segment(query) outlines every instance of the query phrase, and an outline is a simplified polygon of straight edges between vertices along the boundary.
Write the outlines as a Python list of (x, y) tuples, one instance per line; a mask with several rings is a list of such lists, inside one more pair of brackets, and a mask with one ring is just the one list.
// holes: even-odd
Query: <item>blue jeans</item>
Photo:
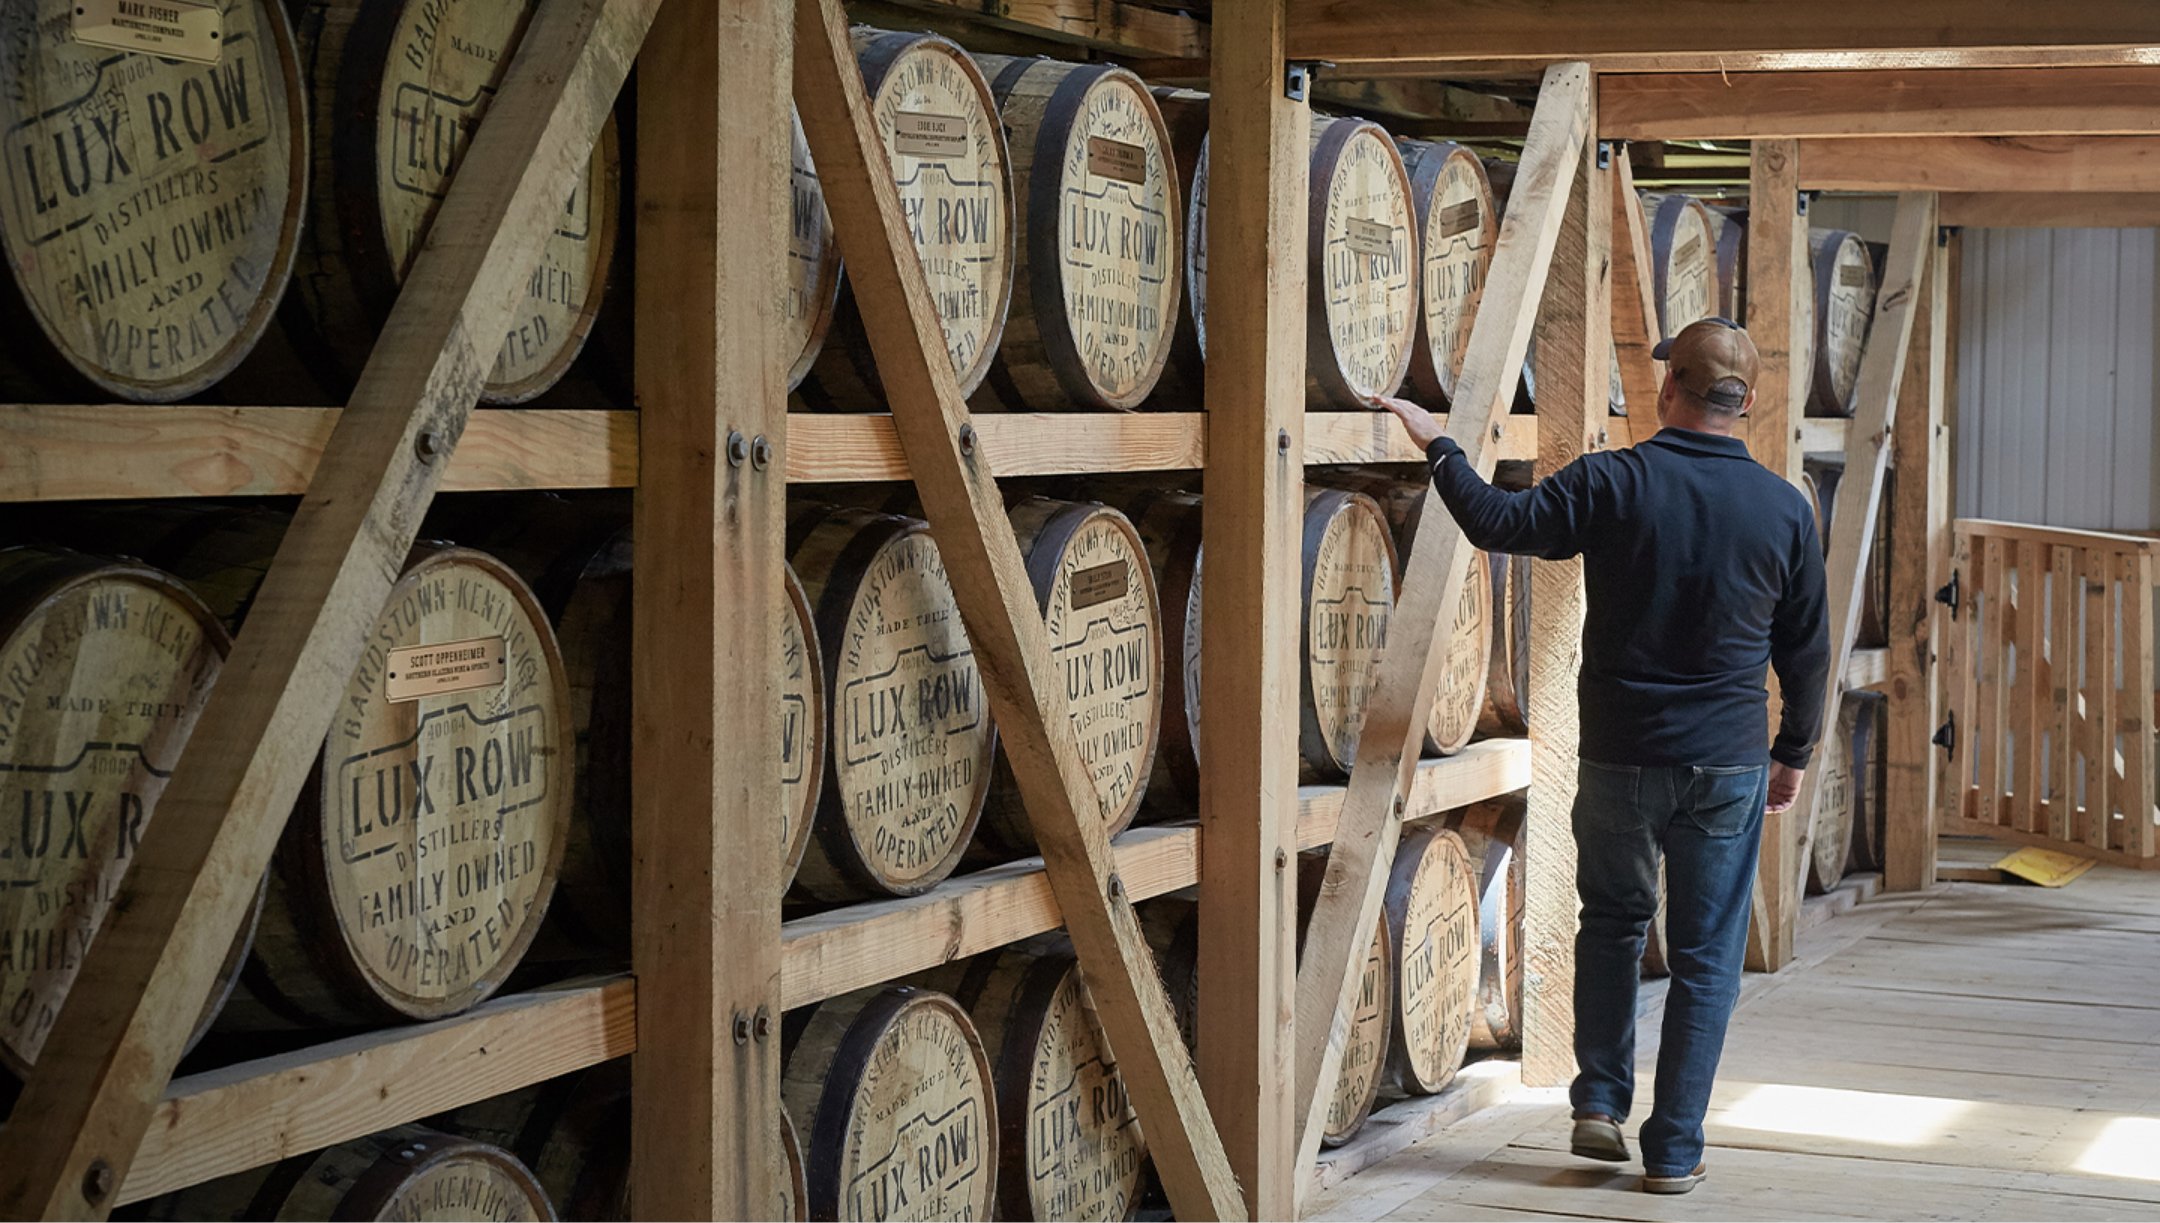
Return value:
[(1574, 1110), (1626, 1120), (1633, 1106), (1636, 997), (1646, 928), (1655, 913), (1659, 854), (1666, 862), (1666, 958), (1671, 969), (1651, 1116), (1639, 1131), (1645, 1169), (1652, 1176), (1686, 1175), (1700, 1162), (1704, 1144), (1702, 1127), (1729, 1020), (1738, 996), (1767, 791), (1767, 767), (1638, 767), (1582, 762), (1572, 820), (1578, 852), (1577, 887), (1583, 910), (1576, 942), (1575, 1049), (1579, 1072), (1570, 1090)]

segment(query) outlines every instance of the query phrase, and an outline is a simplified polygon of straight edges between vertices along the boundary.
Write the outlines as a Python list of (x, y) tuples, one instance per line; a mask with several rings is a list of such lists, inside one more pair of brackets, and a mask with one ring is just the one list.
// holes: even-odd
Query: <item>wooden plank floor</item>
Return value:
[[(1658, 1199), (1636, 1190), (1641, 1165), (1609, 1166), (1573, 1158), (1566, 1150), (1568, 1108), (1562, 1090), (1525, 1091), (1314, 1197), (1308, 1218), (1431, 1220), (1545, 1217), (1650, 1220), (1855, 1219), (2148, 1219), (2160, 1216), (2160, 876), (2102, 865), (2058, 892), (2021, 885), (1949, 883), (1924, 896), (1881, 896), (1801, 934), (1798, 963), (1777, 977), (1750, 977), (1734, 1020), (1708, 1124), (1710, 1179), (1690, 1196)], [(1627, 1127), (1631, 1139), (1646, 1114), (1662, 988), (1646, 994), (1637, 1110)], [(2010, 847), (1946, 841), (1944, 864), (1989, 863)]]

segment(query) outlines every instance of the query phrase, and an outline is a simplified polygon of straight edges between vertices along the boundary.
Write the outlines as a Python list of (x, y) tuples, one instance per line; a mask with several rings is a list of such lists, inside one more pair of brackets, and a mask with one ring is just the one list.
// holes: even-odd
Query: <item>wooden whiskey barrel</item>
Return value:
[[(480, 1101), (431, 1119), (431, 1124), (451, 1134), (500, 1147), (524, 1163), (562, 1218), (581, 1220), (626, 1220), (631, 1218), (631, 1075), (629, 1059), (620, 1058), (506, 1094)], [(786, 1174), (781, 1179), (774, 1219), (801, 1220), (804, 1200), (800, 1152), (793, 1126), (783, 1107), (780, 1127)]]
[(808, 1214), (816, 1220), (989, 1219), (995, 1205), (1000, 1138), (990, 1065), (968, 1013), (947, 994), (905, 986), (879, 985), (788, 1014), (785, 1024), (788, 1039), (782, 1078), (782, 1098), (804, 1137)]
[(1009, 142), (1016, 214), (1023, 227), (1007, 324), (991, 373), (970, 401), (980, 410), (1133, 409), (1149, 396), (1167, 359), (1176, 323), (1181, 277), (1181, 210), (1167, 130), (1147, 86), (1130, 71), (1108, 65), (984, 55), (975, 57), (991, 80)]
[(1110, 1055), (1070, 944), (1062, 935), (1015, 946), (940, 970), (927, 980), (932, 988), (947, 989), (971, 1015), (989, 1059), (995, 1092), (999, 1159), (997, 1178), (998, 1217), (1006, 1219), (1126, 1220), (1132, 1216), (1146, 1161), (1146, 1148), (1115, 1061)]
[[(1889, 593), (1889, 568), (1892, 549), (1891, 520), (1896, 468), (1886, 470), (1870, 548), (1862, 573), (1862, 595), (1858, 621), (1855, 628), (1855, 645), (1860, 648), (1885, 648), (1890, 620)], [(1845, 473), (1844, 455), (1834, 452), (1821, 452), (1803, 456), (1803, 491), (1812, 487), (1819, 536), (1826, 556), (1829, 550), (1838, 488)]]
[(1205, 361), (1202, 321), (1206, 283), (1207, 143), (1211, 97), (1202, 91), (1158, 86), (1151, 91), (1168, 130), (1180, 197), (1186, 206), (1182, 222), (1184, 299), (1178, 309), (1168, 358), (1149, 405), (1168, 410), (1197, 410), (1203, 405)]
[(1477, 733), (1489, 737), (1518, 737), (1528, 733), (1528, 687), (1530, 594), (1530, 558), (1490, 552), (1486, 557), (1491, 574), (1492, 642), (1484, 705), (1478, 717)]
[(1864, 240), (1848, 230), (1812, 229), (1809, 236), (1810, 263), (1814, 273), (1814, 326), (1813, 383), (1807, 406), (1808, 415), (1849, 416), (1854, 412), (1859, 370), (1875, 306), (1877, 276)]
[[(988, 84), (972, 58), (951, 40), (929, 33), (894, 33), (856, 25), (850, 35), (863, 75), (874, 125), (880, 137), (962, 394), (972, 393), (988, 373), (1003, 329), (1013, 281), (1014, 211), (1006, 140)], [(843, 285), (833, 331), (801, 393), (807, 403), (820, 408), (881, 411), (887, 402), (857, 301)]]
[(1709, 209), (1715, 241), (1719, 304), (1717, 313), (1744, 324), (1746, 304), (1747, 212), (1746, 208), (1711, 205)]
[[(1106, 834), (1113, 837), (1129, 826), (1138, 812), (1153, 768), (1163, 717), (1163, 624), (1146, 547), (1129, 518), (1104, 504), (1035, 498), (1020, 501), (1009, 511), (1048, 633), (1055, 671), (1063, 677), (1080, 758), (1094, 785)], [(1015, 856), (1033, 853), (1037, 846), (1016, 779), (1003, 754), (999, 756), (981, 830), (992, 848)]]
[(1160, 635), (1163, 651), (1160, 732), (1154, 767), (1142, 802), (1146, 809), (1171, 818), (1190, 817), (1199, 804), (1199, 724), (1201, 713), (1202, 502), (1198, 495), (1177, 490), (1151, 489), (1119, 500), (1146, 548), (1162, 619)]
[(1415, 394), (1435, 407), (1450, 404), (1467, 350), (1471, 328), (1497, 241), (1498, 214), (1484, 166), (1475, 153), (1455, 143), (1400, 140), (1398, 144), (1409, 176), (1420, 238), (1420, 293), (1409, 378)]
[(839, 249), (810, 148), (797, 111), (791, 109), (791, 214), (783, 351), (792, 355), (787, 384), (793, 390), (804, 381), (820, 356), (836, 312), (842, 270)]
[[(1341, 1146), (1361, 1130), (1371, 1112), (1388, 1065), (1394, 1009), (1392, 973), (1389, 966), (1392, 944), (1389, 914), (1382, 907), (1359, 976), (1358, 994), (1338, 1077), (1329, 1095), (1321, 1142), (1327, 1147)], [(1299, 859), (1299, 893), (1300, 905), (1299, 956), (1325, 873), (1327, 850), (1301, 852)]]
[[(627, 517), (617, 506), (549, 495), (508, 494), (462, 498), (436, 508), (428, 528), (480, 548), (512, 565), (526, 578), (553, 626), (563, 658), (575, 745), (575, 804), (548, 924), (562, 938), (534, 951), (536, 956), (623, 956), (629, 951), (632, 859), (632, 613), (634, 536)], [(807, 597), (791, 569), (782, 565), (786, 613), (780, 617), (781, 734), (779, 764), (785, 801), (779, 809), (782, 883), (791, 881), (804, 853), (824, 774), (827, 718), (823, 673)]]
[[(317, 771), (286, 827), (248, 967), (220, 1025), (238, 1030), (291, 1026), (350, 1026), (451, 1016), (490, 998), (519, 963), (549, 908), (571, 818), (574, 745), (569, 694), (556, 638), (534, 594), (508, 565), (473, 549), (423, 544), (393, 587), (368, 635), (365, 654), (345, 686)], [(216, 541), (205, 538), (174, 553), (173, 569), (187, 576), (198, 562), (217, 568)]]
[[(0, 548), (0, 701), (0, 772), (10, 781), (6, 819), (0, 822), (0, 1070), (23, 1076), (36, 1061), (102, 919), (119, 893), (144, 831), (223, 663), (230, 641), (224, 627), (187, 589), (168, 576), (137, 564), (110, 564), (58, 549)], [(250, 910), (192, 1034), (199, 1038), (228, 995), (251, 940), (255, 914)]]
[[(362, 367), (433, 222), (475, 129), (484, 119), (529, 23), (536, 0), (483, 0), (446, 7), (419, 0), (305, 0), (296, 19), (312, 97), (313, 200), (296, 287), (294, 347), (316, 368), (331, 373), (333, 392)], [(495, 356), (482, 397), (496, 403), (529, 402), (567, 374), (592, 331), (615, 259), (622, 182), (615, 130), (610, 119), (578, 177), (564, 185), (563, 206)]]
[(1642, 199), (1649, 216), (1654, 289), (1660, 330), (1664, 336), (1673, 336), (1690, 323), (1719, 312), (1718, 249), (1710, 212), (1701, 202), (1688, 195), (1644, 193)]
[(1308, 250), (1307, 405), (1368, 411), (1371, 396), (1394, 394), (1409, 372), (1418, 322), (1418, 218), (1403, 158), (1384, 129), (1364, 119), (1315, 117), (1311, 125), (1307, 246)]
[[(1471, 740), (1485, 703), (1493, 643), (1492, 588), (1487, 555), (1473, 550), (1464, 588), (1448, 630), (1444, 670), (1427, 721), (1424, 752), (1437, 755), (1454, 754)], [(1396, 578), (1400, 581), (1428, 497), (1429, 481), (1399, 479), (1373, 471), (1337, 470), (1317, 476), (1320, 481), (1371, 497), (1388, 521), (1398, 557)]]
[(1461, 1066), (1469, 1043), (1480, 973), (1478, 880), (1463, 839), (1454, 832), (1429, 826), (1405, 832), (1398, 847), (1385, 895), (1392, 1007), (1386, 1077), (1391, 1089), (1413, 1095), (1435, 1094), (1447, 1086)]
[(1395, 551), (1384, 516), (1372, 498), (1340, 489), (1308, 489), (1302, 536), (1300, 750), (1304, 773), (1317, 778), (1345, 777), (1355, 759), (1366, 703), (1374, 683), (1395, 597)]
[[(308, 171), (303, 85), (284, 8), (273, 0), (232, 0), (214, 7), (214, 42), (122, 29), (117, 17), (98, 22), (93, 36), (70, 0), (9, 0), (0, 12), (0, 125), (8, 134), (5, 196), (0, 198), (0, 322), (8, 326), (7, 355), (50, 388), (138, 402), (169, 402), (200, 393), (232, 370), (266, 331), (293, 268)], [(27, 397), (42, 388), (24, 385), (11, 392)]]
[[(1835, 887), (1850, 869), (1880, 869), (1881, 832), (1868, 823), (1881, 817), (1879, 803), (1873, 801), (1877, 778), (1882, 769), (1877, 717), (1881, 694), (1856, 692), (1844, 695), (1833, 735), (1819, 750), (1820, 791), (1814, 816), (1807, 876), (1808, 894), (1821, 894)], [(1854, 865), (1856, 857), (1873, 865)]]
[(813, 611), (829, 717), (825, 771), (808, 846), (796, 877), (796, 888), (809, 898), (827, 901), (920, 894), (952, 874), (973, 835), (990, 785), (995, 733), (976, 664), (935, 544), (925, 522), (862, 510), (807, 506), (790, 516), (790, 558)]
[[(1884, 870), (1886, 847), (1886, 761), (1884, 750), (1886, 696), (1878, 691), (1858, 690), (1846, 693), (1840, 719), (1840, 733), (1854, 745), (1854, 810), (1852, 848), (1847, 871), (1876, 872)], [(1849, 730), (1844, 726), (1848, 718), (1852, 724)]]
[(204, 1183), (143, 1202), (140, 1217), (153, 1220), (241, 1219), (258, 1220), (555, 1220), (558, 1212), (532, 1174), (514, 1155), (502, 1148), (417, 1125), (404, 1126)]
[(1520, 843), (1524, 801), (1519, 795), (1486, 802), (1463, 811), (1455, 826), (1477, 875), (1479, 962), (1477, 993), (1471, 1013), (1469, 1047), (1480, 1051), (1518, 1047), (1521, 1039), (1526, 871)]

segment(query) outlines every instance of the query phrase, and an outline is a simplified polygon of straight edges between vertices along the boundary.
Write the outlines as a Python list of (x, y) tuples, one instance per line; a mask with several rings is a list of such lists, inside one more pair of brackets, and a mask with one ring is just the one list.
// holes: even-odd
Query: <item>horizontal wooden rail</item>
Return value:
[[(782, 1006), (790, 1009), (1056, 929), (1061, 917), (1039, 859), (1028, 859), (957, 878), (922, 896), (860, 904), (783, 925)], [(1450, 810), (1528, 786), (1530, 747), (1525, 740), (1493, 740), (1472, 744), (1456, 756), (1422, 762), (1408, 803), (1406, 819)], [(1195, 824), (1133, 828), (1113, 844), (1116, 870), (1134, 900), (1158, 896), (1196, 883), (1200, 834)], [(1301, 787), (1298, 838), (1302, 849), (1329, 843), (1333, 837), (1345, 790), (1338, 785)]]
[(628, 1054), (635, 1048), (635, 989), (626, 975), (493, 1000), (464, 1015), (423, 1025), (388, 1029), (176, 1079), (159, 1105), (120, 1195), (121, 1203), (134, 1201), (369, 1134)]
[[(0, 502), (297, 495), (304, 492), (341, 410), (317, 407), (214, 407), (117, 404), (0, 404)], [(633, 488), (637, 482), (638, 414), (627, 410), (489, 409), (475, 412), (445, 475), (444, 492)], [(985, 414), (975, 424), (998, 477), (1200, 469), (1205, 461), (1205, 414), (1198, 412)], [(889, 415), (796, 413), (790, 416), (789, 481), (808, 484), (909, 479), (909, 472)], [(1390, 418), (1360, 411), (1307, 414), (1305, 460), (1311, 465), (1416, 462), (1422, 458)], [(1536, 418), (1509, 416), (1499, 448), (1502, 459), (1531, 459), (1536, 449)]]
[[(625, 975), (587, 980), (494, 1000), (464, 1015), (428, 1024), (386, 1029), (175, 1079), (161, 1102), (120, 1196), (127, 1203), (387, 1129), (632, 1053), (636, 1046), (635, 983)], [(924, 896), (854, 905), (783, 925), (783, 1006), (795, 1008), (1053, 930), (1061, 919), (1039, 859), (1028, 859), (956, 878)], [(1521, 789), (1529, 783), (1529, 744), (1521, 739), (1475, 742), (1456, 756), (1423, 762), (1408, 802), (1411, 818), (1439, 813)], [(1200, 833), (1190, 822), (1132, 829), (1114, 843), (1117, 869), (1135, 899), (1158, 896), (1196, 883)], [(1340, 786), (1301, 786), (1298, 840), (1303, 849), (1325, 844), (1333, 837), (1345, 790)]]
[[(336, 408), (136, 405), (0, 404), (0, 502), (303, 494), (342, 411)], [(636, 480), (637, 417), (628, 411), (493, 409), (474, 412), (446, 471), (443, 491), (630, 487)]]

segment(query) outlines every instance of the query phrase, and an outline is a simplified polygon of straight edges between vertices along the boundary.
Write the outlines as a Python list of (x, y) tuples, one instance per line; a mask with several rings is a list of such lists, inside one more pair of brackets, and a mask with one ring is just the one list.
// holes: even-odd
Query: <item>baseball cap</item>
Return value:
[[(1742, 408), (1759, 372), (1759, 354), (1748, 334), (1732, 319), (1712, 316), (1690, 324), (1674, 336), (1663, 340), (1653, 350), (1653, 357), (1667, 362), (1668, 374), (1684, 388), (1709, 403), (1735, 412)], [(1717, 384), (1728, 379), (1737, 379), (1744, 387), (1737, 394), (1729, 388), (1717, 389)]]

